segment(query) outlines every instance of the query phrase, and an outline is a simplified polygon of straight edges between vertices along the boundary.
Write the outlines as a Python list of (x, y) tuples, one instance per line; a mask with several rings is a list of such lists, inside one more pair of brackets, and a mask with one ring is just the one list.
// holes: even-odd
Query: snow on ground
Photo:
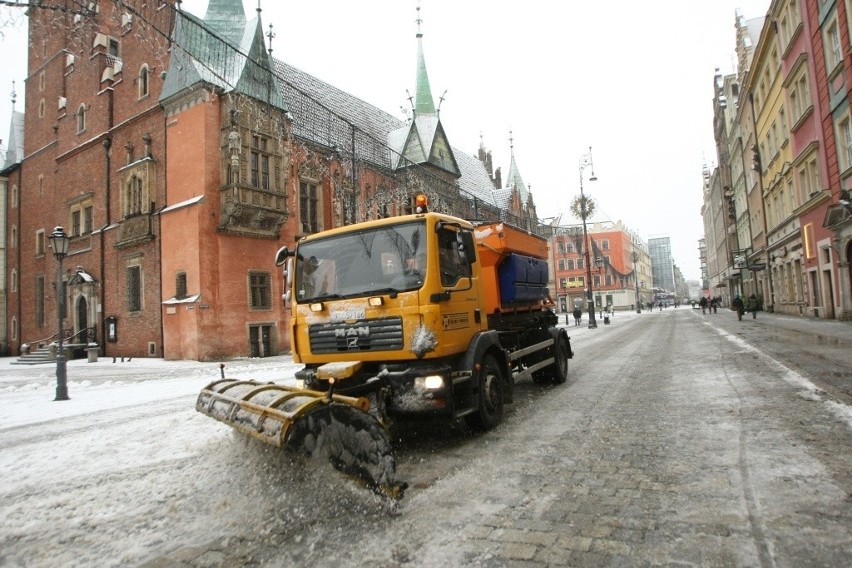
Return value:
[[(809, 380), (798, 373), (789, 369), (777, 361), (765, 355), (758, 349), (752, 346), (741, 338), (717, 328), (717, 333), (735, 345), (743, 352), (749, 352), (761, 360), (763, 365), (775, 368), (782, 372), (782, 376), (785, 381), (801, 389), (799, 396), (805, 399), (823, 403), (832, 414), (852, 428), (852, 407), (841, 404), (828, 399), (822, 399), (825, 392)], [(706, 321), (704, 325), (710, 325)]]
[[(263, 531), (285, 530), (309, 535), (318, 518), (345, 517), (346, 510), (365, 509), (364, 522), (382, 523), (381, 514), (369, 519), (369, 512), (379, 510), (362, 492), (348, 494), (347, 486), (326, 484), (322, 476), (310, 475), (292, 464), (292, 457), (243, 435), (195, 411), (195, 400), (201, 388), (220, 377), (220, 364), (143, 358), (114, 363), (111, 357), (103, 357), (97, 362), (69, 361), (67, 367), (69, 401), (55, 401), (55, 365), (24, 366), (11, 364), (15, 358), (0, 358), (0, 509), (0, 566), (127, 566), (186, 545), (198, 545), (234, 534), (263, 535)], [(293, 375), (299, 367), (288, 355), (263, 359), (240, 359), (225, 362), (225, 377), (295, 384)], [(606, 340), (606, 335), (588, 330), (585, 313), (582, 326), (565, 326), (563, 313), (560, 324), (585, 346)], [(410, 508), (427, 508), (435, 493), (412, 494)], [(793, 373), (788, 380), (817, 396), (815, 387)], [(484, 501), (468, 508), (467, 515), (486, 514), (492, 505)], [(738, 349), (749, 350), (751, 346), (727, 334)], [(619, 312), (613, 319), (613, 325), (636, 314)], [(836, 413), (850, 413), (849, 407), (837, 405)], [(447, 533), (447, 543), (458, 535)]]
[[(220, 364), (146, 359), (112, 363), (111, 356), (92, 363), (80, 359), (67, 362), (69, 401), (54, 401), (56, 381), (55, 365), (13, 365), (14, 358), (0, 358), (0, 494), (0, 566), (118, 566), (137, 563), (157, 549), (230, 532), (248, 521), (242, 515), (250, 515), (264, 505), (243, 494), (258, 475), (257, 471), (240, 467), (240, 461), (253, 462), (250, 454), (265, 450), (233, 435), (231, 429), (195, 412), (195, 401), (201, 388), (220, 377)], [(226, 362), (225, 377), (289, 383), (297, 367), (288, 355), (260, 360), (238, 360)], [(197, 500), (197, 492), (209, 492), (212, 486), (221, 499)], [(237, 496), (248, 506), (236, 506), (227, 499)], [(267, 461), (265, 467), (289, 458), (276, 456)], [(228, 512), (221, 519), (211, 506)], [(134, 539), (125, 537), (130, 522)], [(226, 453), (215, 451), (224, 444), (230, 448)], [(267, 472), (259, 477), (273, 479), (275, 474)]]
[[(201, 387), (221, 377), (220, 363), (201, 363), (193, 361), (171, 361), (144, 358), (122, 363), (112, 363), (112, 358), (100, 358), (97, 362), (89, 363), (84, 359), (67, 361), (67, 380), (70, 401), (55, 401), (56, 367), (52, 364), (29, 366), (12, 364), (17, 358), (0, 358), (0, 428), (29, 425), (64, 418), (186, 396), (196, 397)], [(225, 363), (226, 378), (252, 379), (294, 384), (293, 374), (301, 366), (293, 364), (289, 355), (261, 360), (239, 359)]]

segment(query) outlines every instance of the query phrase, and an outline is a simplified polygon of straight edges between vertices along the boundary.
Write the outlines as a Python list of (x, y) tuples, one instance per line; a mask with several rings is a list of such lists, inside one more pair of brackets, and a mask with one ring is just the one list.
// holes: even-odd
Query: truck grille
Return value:
[(360, 352), (394, 350), (399, 350), (403, 348), (403, 333), (401, 316), (377, 319), (365, 319), (352, 322), (333, 322), (318, 324), (312, 324), (308, 327), (311, 350), (314, 354), (321, 354), (347, 352)]

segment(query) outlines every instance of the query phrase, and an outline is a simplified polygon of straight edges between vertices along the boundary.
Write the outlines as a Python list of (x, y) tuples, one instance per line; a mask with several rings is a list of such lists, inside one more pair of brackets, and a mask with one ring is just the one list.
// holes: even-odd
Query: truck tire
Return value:
[(478, 410), (469, 416), (469, 425), (473, 428), (479, 430), (488, 430), (493, 428), (502, 421), (504, 412), (504, 380), (502, 370), (493, 356), (486, 353), (482, 358), (480, 368), (477, 374), (478, 385), (476, 399)]
[(554, 338), (555, 344), (552, 349), (554, 360), (554, 364), (533, 373), (533, 381), (537, 384), (562, 384), (567, 381), (569, 373), (569, 359), (571, 355), (571, 350), (569, 341), (567, 337), (564, 333), (557, 333)]
[(552, 372), (552, 382), (555, 384), (563, 384), (567, 381), (569, 374), (569, 359), (571, 356), (571, 350), (569, 341), (564, 333), (559, 333), (556, 337), (556, 344), (554, 348), (554, 354), (555, 360)]

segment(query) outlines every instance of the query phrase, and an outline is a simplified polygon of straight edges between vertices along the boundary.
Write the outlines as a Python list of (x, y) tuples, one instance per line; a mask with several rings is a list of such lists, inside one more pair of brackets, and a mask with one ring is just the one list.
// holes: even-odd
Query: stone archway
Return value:
[(96, 319), (97, 315), (94, 311), (94, 307), (98, 305), (97, 290), (97, 283), (93, 276), (78, 266), (75, 272), (68, 281), (68, 285), (73, 308), (74, 330), (77, 343), (98, 343), (98, 335)]

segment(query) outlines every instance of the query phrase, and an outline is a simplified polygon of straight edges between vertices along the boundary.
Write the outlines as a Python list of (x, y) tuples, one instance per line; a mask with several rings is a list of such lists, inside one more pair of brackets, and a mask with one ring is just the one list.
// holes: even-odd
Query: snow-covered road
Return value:
[[(70, 401), (53, 402), (53, 368), (0, 365), (0, 566), (57, 567), (270, 565), (275, 566), (503, 566), (519, 560), (541, 565), (690, 563), (698, 565), (795, 565), (804, 559), (831, 566), (852, 555), (852, 518), (844, 501), (852, 493), (850, 408), (830, 401), (807, 380), (750, 347), (742, 333), (735, 337), (690, 310), (618, 315), (609, 327), (568, 327), (576, 353), (568, 384), (550, 388), (521, 382), (504, 425), (479, 437), (461, 430), (399, 440), (399, 472), (412, 485), (403, 501), (395, 507), (340, 475), (297, 460), (194, 411), (198, 390), (219, 376), (219, 364), (141, 359), (126, 363), (71, 361), (68, 368)], [(227, 362), (226, 376), (290, 382), (296, 367), (288, 357)]]

